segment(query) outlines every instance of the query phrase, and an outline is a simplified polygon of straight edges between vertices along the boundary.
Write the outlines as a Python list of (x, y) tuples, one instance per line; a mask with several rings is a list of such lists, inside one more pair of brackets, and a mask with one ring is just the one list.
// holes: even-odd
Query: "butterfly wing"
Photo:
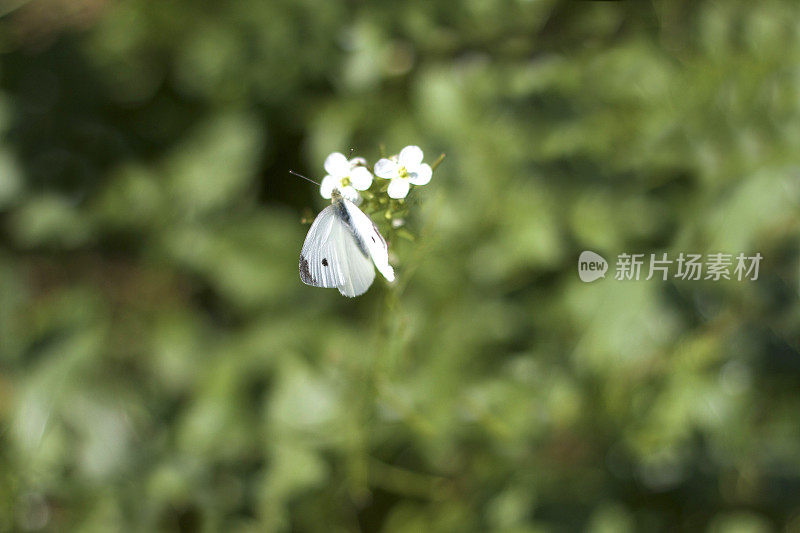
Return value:
[(335, 287), (345, 296), (352, 297), (363, 294), (371, 285), (374, 280), (375, 272), (372, 262), (362, 251), (350, 229), (338, 213), (335, 204), (326, 208), (319, 214), (310, 228), (301, 251), (299, 266), (301, 280), (308, 285), (330, 288)]
[(351, 228), (357, 239), (360, 240), (375, 265), (384, 277), (389, 281), (393, 281), (395, 277), (393, 269), (389, 263), (388, 252), (388, 246), (385, 240), (372, 220), (352, 202), (346, 199), (342, 200), (349, 215)]

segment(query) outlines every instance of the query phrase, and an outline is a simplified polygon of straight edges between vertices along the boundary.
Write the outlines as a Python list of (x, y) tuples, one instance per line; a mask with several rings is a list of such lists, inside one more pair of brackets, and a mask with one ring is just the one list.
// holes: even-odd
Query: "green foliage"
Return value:
[[(800, 92), (800, 9), (792, 2), (585, 2), (525, 1), (358, 3), (278, 0), (267, 2), (32, 0), (0, 6), (0, 294), (0, 530), (411, 531), (791, 531), (800, 528), (800, 308), (798, 304)], [(354, 300), (300, 283), (296, 262), (305, 231), (300, 213), (325, 206), (315, 187), (288, 174), (289, 168), (320, 179), (326, 154), (351, 148), (374, 163), (383, 145), (396, 150), (411, 143), (421, 146), (429, 160), (448, 154), (429, 184), (409, 195), (407, 225), (390, 242), (398, 282), (390, 287), (379, 278), (366, 295)], [(764, 256), (759, 281), (578, 281), (576, 257), (587, 248), (613, 259), (618, 253), (759, 252)]]

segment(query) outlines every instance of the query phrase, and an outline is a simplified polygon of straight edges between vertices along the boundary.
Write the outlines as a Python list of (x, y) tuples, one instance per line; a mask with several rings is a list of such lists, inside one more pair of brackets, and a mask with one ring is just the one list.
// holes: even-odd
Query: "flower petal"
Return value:
[(367, 162), (365, 158), (361, 157), (356, 157), (349, 160), (350, 167), (353, 168), (360, 165), (361, 166), (366, 166)]
[(405, 178), (400, 178), (398, 177), (391, 180), (388, 189), (388, 195), (392, 198), (397, 199), (401, 199), (406, 197), (409, 191), (410, 187), (409, 180)]
[(386, 179), (391, 179), (397, 176), (398, 167), (397, 163), (389, 159), (383, 159), (378, 160), (375, 165), (374, 169), (375, 171), (375, 175), (381, 178)]
[(431, 179), (432, 174), (432, 170), (429, 164), (421, 164), (415, 173), (409, 173), (409, 180), (411, 184), (420, 186), (429, 183)]
[(359, 194), (356, 189), (351, 186), (347, 186), (341, 187), (339, 189), (343, 197), (357, 204), (360, 204), (361, 198)]
[(322, 197), (326, 199), (330, 199), (332, 194), (333, 189), (339, 185), (339, 180), (331, 175), (326, 175), (322, 180), (320, 186), (320, 193)]
[(373, 178), (372, 174), (366, 167), (355, 167), (350, 173), (350, 180), (353, 187), (359, 190), (366, 190), (371, 186)]
[(404, 147), (399, 154), (399, 164), (404, 167), (410, 172), (416, 171), (422, 162), (423, 158), (423, 151), (417, 146), (412, 145)]
[(348, 175), (350, 170), (350, 165), (346, 157), (342, 154), (338, 152), (333, 152), (326, 159), (324, 165), (325, 170), (331, 175), (337, 177), (344, 177)]

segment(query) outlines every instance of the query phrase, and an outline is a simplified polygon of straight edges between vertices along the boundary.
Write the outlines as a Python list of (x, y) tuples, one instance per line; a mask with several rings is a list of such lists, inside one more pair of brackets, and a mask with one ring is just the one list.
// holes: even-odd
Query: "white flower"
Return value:
[(328, 174), (321, 181), (320, 193), (323, 198), (330, 199), (334, 189), (338, 189), (342, 196), (358, 204), (361, 199), (358, 190), (367, 190), (372, 183), (373, 175), (365, 166), (366, 162), (363, 158), (355, 158), (348, 160), (342, 153), (334, 152), (327, 157), (324, 164), (324, 168)]
[(428, 164), (422, 163), (423, 153), (419, 147), (414, 145), (404, 147), (396, 158), (386, 159), (380, 159), (375, 165), (375, 173), (378, 177), (391, 180), (387, 191), (389, 196), (396, 199), (405, 198), (410, 189), (410, 184), (419, 186), (427, 184), (431, 180), (432, 170)]

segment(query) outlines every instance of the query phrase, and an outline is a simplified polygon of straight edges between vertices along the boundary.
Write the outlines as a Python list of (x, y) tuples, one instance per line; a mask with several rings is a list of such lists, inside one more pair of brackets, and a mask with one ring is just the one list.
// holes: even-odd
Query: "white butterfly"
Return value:
[(300, 278), (305, 284), (320, 287), (331, 288), (336, 287), (344, 296), (353, 297), (363, 294), (373, 283), (375, 276), (373, 264), (390, 283), (395, 278), (393, 268), (389, 265), (387, 244), (370, 218), (351, 201), (343, 197), (339, 191), (334, 189), (331, 198), (332, 203), (321, 212), (310, 227), (302, 248), (299, 261)]

